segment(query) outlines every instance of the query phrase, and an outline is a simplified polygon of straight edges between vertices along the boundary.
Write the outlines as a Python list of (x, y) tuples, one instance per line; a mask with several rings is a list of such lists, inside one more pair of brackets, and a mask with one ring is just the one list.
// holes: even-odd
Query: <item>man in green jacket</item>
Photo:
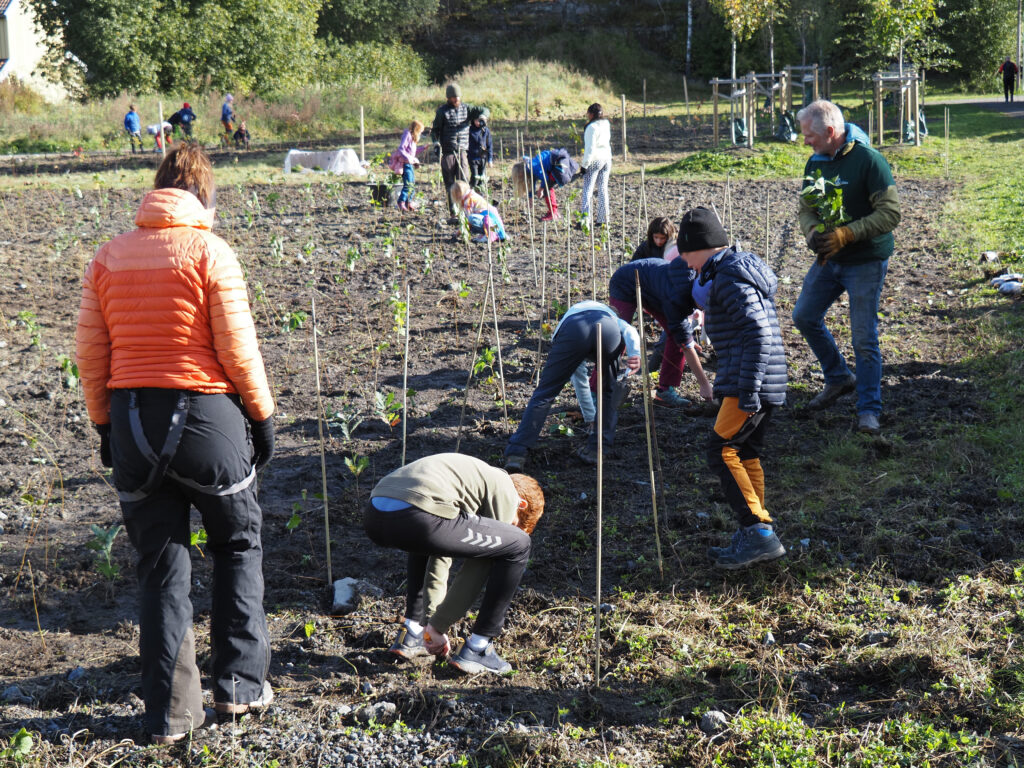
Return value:
[[(867, 137), (857, 126), (846, 123), (839, 106), (819, 99), (797, 113), (805, 143), (815, 151), (805, 166), (805, 178), (820, 170), (822, 177), (836, 180), (849, 221), (835, 228), (826, 228), (814, 207), (801, 195), (799, 223), (808, 245), (818, 255), (804, 279), (802, 290), (793, 311), (793, 320), (821, 364), (825, 380), (825, 389), (809, 402), (808, 408), (827, 408), (843, 395), (857, 390), (858, 431), (873, 434), (878, 433), (881, 410), (881, 359), (877, 330), (877, 312), (889, 258), (895, 249), (892, 232), (901, 219), (899, 200), (890, 168), (880, 153), (870, 147)], [(828, 308), (845, 292), (849, 295), (850, 323), (857, 374), (851, 372), (823, 320)]]
[[(451, 625), (463, 617), (486, 583), (481, 606), (470, 637), (450, 662), (458, 669), (473, 674), (484, 672), (507, 674), (513, 668), (495, 652), (492, 641), (502, 630), (508, 607), (526, 568), (530, 551), (530, 534), (543, 511), (544, 495), (536, 481), (527, 475), (507, 473), (473, 457), (450, 453), (424, 457), (392, 472), (376, 484), (364, 514), (364, 529), (374, 543), (407, 551), (407, 602), (404, 628), (390, 651), (407, 658), (427, 652), (447, 656), (451, 646), (446, 634)], [(447, 575), (448, 562), (440, 558), (462, 557), (466, 561), (427, 623), (428, 586), (436, 598)]]

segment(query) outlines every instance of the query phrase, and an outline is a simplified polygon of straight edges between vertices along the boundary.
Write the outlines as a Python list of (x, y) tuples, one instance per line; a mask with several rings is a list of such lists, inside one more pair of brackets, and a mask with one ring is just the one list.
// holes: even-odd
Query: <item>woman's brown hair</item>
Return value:
[(603, 108), (600, 103), (592, 103), (587, 110), (588, 119), (587, 125), (597, 120), (604, 119)]
[(157, 170), (154, 189), (174, 188), (188, 191), (195, 195), (207, 209), (213, 206), (215, 191), (212, 168), (209, 158), (198, 144), (184, 143), (169, 151)]
[(670, 218), (666, 217), (657, 217), (651, 220), (648, 230), (648, 239), (652, 244), (654, 234), (664, 234), (669, 242), (677, 235), (677, 228)]
[(543, 492), (536, 480), (528, 475), (516, 473), (509, 475), (520, 498), (527, 502), (526, 509), (520, 509), (518, 515), (518, 527), (528, 534), (532, 534), (544, 510), (545, 501)]

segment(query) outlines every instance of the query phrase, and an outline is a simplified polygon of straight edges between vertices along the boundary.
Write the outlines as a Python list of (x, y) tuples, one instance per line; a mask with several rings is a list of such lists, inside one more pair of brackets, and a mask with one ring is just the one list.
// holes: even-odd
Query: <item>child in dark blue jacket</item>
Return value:
[(716, 214), (705, 208), (694, 208), (682, 218), (677, 244), (681, 259), (698, 272), (693, 288), (694, 301), (705, 309), (706, 330), (719, 358), (713, 394), (722, 402), (708, 445), (708, 464), (720, 479), (726, 499), (738, 517), (739, 527), (727, 547), (710, 547), (707, 553), (717, 567), (733, 570), (783, 556), (786, 551), (773, 529), (773, 522), (765, 506), (765, 480), (760, 460), (765, 433), (773, 408), (785, 404), (787, 383), (786, 360), (775, 305), (777, 277), (756, 255), (727, 246), (728, 238)]
[(487, 125), (487, 116), (482, 114), (473, 121), (469, 131), (468, 156), (471, 174), (470, 184), (475, 191), (482, 192), (487, 181), (486, 174), (486, 168), (493, 165), (493, 142), (490, 130)]

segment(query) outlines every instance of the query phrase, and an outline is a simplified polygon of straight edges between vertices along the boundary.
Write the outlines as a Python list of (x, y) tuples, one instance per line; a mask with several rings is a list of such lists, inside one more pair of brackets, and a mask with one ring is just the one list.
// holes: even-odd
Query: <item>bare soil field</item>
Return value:
[[(850, 397), (823, 413), (804, 409), (822, 383), (820, 369), (788, 318), (811, 257), (795, 225), (797, 182), (750, 182), (716, 183), (671, 181), (614, 176), (611, 236), (593, 243), (579, 229), (536, 223), (532, 247), (528, 221), (496, 186), (513, 240), (493, 256), (494, 312), (488, 301), (488, 251), (454, 237), (429, 173), (421, 173), (424, 208), (412, 215), (373, 206), (362, 182), (240, 186), (218, 189), (218, 232), (236, 249), (246, 272), (261, 344), (277, 402), (278, 453), (260, 478), (275, 703), (264, 717), (164, 750), (140, 748), (136, 601), (131, 548), (123, 534), (114, 541), (110, 576), (98, 571), (92, 526), (116, 527), (120, 513), (78, 390), (61, 356), (71, 356), (83, 268), (99, 244), (131, 227), (140, 191), (99, 189), (77, 174), (64, 191), (28, 190), (0, 194), (0, 527), (0, 736), (24, 726), (41, 736), (34, 756), (43, 764), (95, 764), (412, 765), (710, 765), (723, 746), (697, 727), (705, 708), (734, 713), (753, 703), (822, 727), (853, 722), (869, 728), (911, 712), (951, 718), (979, 734), (992, 729), (988, 715), (935, 684), (947, 677), (941, 656), (912, 630), (926, 612), (940, 629), (938, 594), (964, 572), (1008, 579), (1021, 535), (1020, 504), (984, 484), (921, 487), (880, 477), (858, 503), (836, 500), (822, 461), (883, 462), (910, 455), (960, 423), (978, 419), (984, 387), (966, 377), (947, 352), (963, 306), (934, 222), (951, 188), (942, 182), (899, 179), (904, 214), (882, 301), (883, 436), (850, 436), (856, 418)], [(401, 463), (403, 434), (408, 459), (455, 449), (469, 371), (487, 347), (501, 352), (470, 381), (460, 450), (499, 465), (506, 437), (532, 391), (544, 323), (554, 323), (553, 307), (607, 294), (607, 276), (635, 244), (644, 196), (648, 215), (678, 216), (693, 205), (714, 203), (737, 239), (765, 257), (780, 278), (779, 306), (791, 375), (789, 404), (772, 423), (766, 467), (769, 503), (790, 556), (752, 573), (721, 574), (710, 567), (703, 550), (729, 536), (734, 522), (703, 457), (714, 408), (655, 412), (664, 481), (661, 535), (663, 574), (656, 556), (640, 384), (621, 411), (616, 456), (606, 460), (603, 505), (602, 681), (593, 687), (596, 473), (571, 455), (580, 438), (571, 389), (567, 387), (528, 466), (548, 494), (547, 512), (534, 536), (532, 559), (499, 646), (517, 672), (507, 679), (467, 678), (444, 663), (394, 663), (385, 652), (403, 608), (404, 557), (371, 545), (360, 529), (360, 509), (375, 481)], [(331, 616), (321, 494), (320, 415), (324, 425), (333, 578), (364, 578), (384, 590), (349, 615)], [(193, 549), (197, 642), (204, 649), (211, 570), (200, 545)], [(844, 623), (818, 612), (815, 593), (845, 583), (850, 599)], [(858, 586), (866, 573), (899, 594), (882, 612)], [(408, 419), (401, 420), (404, 338), (399, 330), (409, 289)], [(847, 317), (840, 303), (829, 321), (850, 356)], [(314, 299), (323, 408), (318, 401), (313, 342)], [(684, 394), (698, 401), (693, 377), (684, 376)], [(855, 665), (840, 650), (860, 648)]]

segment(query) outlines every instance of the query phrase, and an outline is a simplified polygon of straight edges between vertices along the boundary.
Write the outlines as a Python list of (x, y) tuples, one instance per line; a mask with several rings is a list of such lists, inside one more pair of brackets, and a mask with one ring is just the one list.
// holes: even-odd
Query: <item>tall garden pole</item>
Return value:
[(461, 445), (461, 432), (468, 402), (469, 390), (473, 375), (476, 359), (476, 351), (479, 346), (482, 336), (482, 330), (486, 315), (486, 311), (491, 284), (490, 278), (485, 287), (485, 295), (481, 307), (481, 315), (478, 325), (478, 331), (475, 343), (471, 351), (471, 357), (460, 417), (457, 435), (457, 441), (454, 453), (458, 453)]
[(547, 223), (545, 222), (543, 227), (542, 246), (541, 281), (541, 297), (540, 316), (541, 320), (539, 326), (537, 356), (535, 371), (537, 384), (539, 384), (543, 338), (543, 326), (547, 315), (546, 296), (546, 259), (547, 237)]
[(490, 290), (495, 336), (496, 351), (499, 369), (500, 392), (504, 417), (504, 422), (506, 434), (510, 433), (510, 425), (508, 415), (506, 391), (502, 357), (500, 336), (496, 306), (495, 291), (493, 279), (493, 263), (491, 249), (491, 242), (488, 236), (488, 279)]
[(325, 444), (323, 430), (323, 410), (320, 375), (320, 367), (317, 336), (317, 324), (315, 302), (315, 295), (311, 293), (312, 333), (313, 337), (316, 392), (317, 396), (318, 430), (319, 435), (323, 506), (325, 537), (325, 549), (327, 569), (327, 585), (333, 584), (332, 571), (331, 546), (329, 519), (327, 482), (326, 477)]
[(642, 82), (643, 113), (642, 111), (643, 119), (646, 119), (647, 115), (646, 78), (644, 78)]
[(944, 107), (944, 162), (945, 178), (949, 179), (950, 175), (950, 169), (949, 171), (950, 161), (949, 143), (950, 133), (950, 114), (949, 107)]
[(656, 482), (654, 444), (652, 437), (652, 411), (650, 374), (647, 363), (646, 346), (646, 340), (643, 324), (643, 309), (639, 273), (635, 272), (635, 283), (638, 331), (640, 339), (640, 352), (644, 407), (644, 414), (649, 470), (649, 477), (657, 560), (660, 574), (663, 578), (663, 561), (660, 542), (657, 495), (659, 486)]
[(621, 127), (622, 149), (623, 161), (625, 164), (628, 160), (627, 141), (626, 114), (626, 99), (625, 94), (621, 94)]
[(526, 75), (525, 82), (525, 90), (524, 113), (525, 118), (524, 137), (528, 133), (529, 127), (529, 75)]
[(688, 128), (690, 124), (690, 110), (688, 94), (688, 82), (685, 74), (683, 77), (683, 84), (684, 96), (686, 115), (686, 122)]
[(590, 234), (591, 263), (592, 271), (592, 298), (594, 301), (598, 300), (597, 292), (596, 265), (596, 255), (594, 237), (594, 227), (593, 220), (591, 217)]
[(764, 255), (766, 264), (770, 262), (769, 256), (770, 242), (770, 191), (766, 191), (766, 210), (765, 233), (765, 244)]
[(596, 325), (597, 335), (596, 358), (597, 410), (595, 424), (597, 443), (597, 489), (596, 512), (597, 516), (596, 535), (596, 583), (594, 608), (595, 612), (595, 657), (594, 688), (600, 688), (600, 648), (601, 612), (602, 528), (603, 446), (603, 430), (604, 392), (602, 355), (603, 349), (600, 322)]
[(572, 305), (571, 296), (571, 226), (568, 226), (568, 207), (566, 207), (567, 222), (566, 231), (567, 248), (566, 253), (566, 274), (567, 308)]
[(719, 116), (718, 104), (719, 98), (719, 86), (718, 77), (712, 80), (713, 91), (712, 95), (713, 105), (713, 140), (714, 148), (717, 149), (720, 141)]
[(364, 114), (364, 108), (361, 104), (360, 109), (360, 158), (361, 162), (365, 163), (365, 137)]
[(162, 157), (166, 157), (166, 137), (163, 128), (164, 117), (163, 119), (162, 99), (158, 103), (158, 114), (159, 118), (158, 131), (157, 135), (159, 139), (159, 143), (161, 147)]
[(406, 311), (405, 334), (405, 343), (403, 373), (403, 398), (402, 447), (401, 466), (405, 466), (406, 460), (408, 409), (408, 368), (409, 364), (410, 328), (410, 290), (408, 282), (406, 284)]

